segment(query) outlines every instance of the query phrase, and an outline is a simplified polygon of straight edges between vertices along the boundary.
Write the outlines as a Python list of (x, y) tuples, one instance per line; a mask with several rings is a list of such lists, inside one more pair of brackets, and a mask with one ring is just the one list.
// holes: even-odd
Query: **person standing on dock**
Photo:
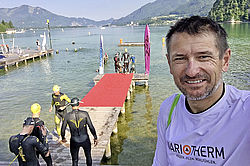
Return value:
[(131, 63), (130, 73), (136, 73), (135, 66), (136, 60), (134, 55), (132, 54), (130, 58), (130, 65)]
[(78, 166), (78, 162), (79, 150), (81, 146), (84, 150), (84, 154), (85, 152), (87, 166), (91, 166), (92, 164), (91, 149), (91, 144), (87, 130), (87, 125), (90, 130), (94, 138), (94, 147), (98, 144), (96, 132), (94, 127), (89, 116), (88, 112), (79, 110), (79, 100), (78, 98), (74, 98), (71, 100), (72, 112), (67, 113), (63, 122), (61, 130), (62, 142), (67, 142), (67, 141), (65, 137), (65, 132), (67, 124), (69, 125), (71, 135), (70, 142), (70, 151), (72, 158), (72, 165), (74, 166)]
[(67, 108), (66, 102), (70, 103), (71, 101), (66, 94), (60, 92), (60, 87), (58, 85), (54, 85), (53, 88), (53, 92), (52, 97), (51, 106), (49, 110), (49, 112), (51, 112), (53, 108), (54, 104), (55, 106), (55, 124), (57, 133), (60, 138), (61, 132), (61, 127), (60, 125), (64, 118), (67, 113), (67, 111), (66, 106)]
[(227, 42), (227, 34), (222, 26), (209, 18), (197, 16), (191, 16), (193, 17), (180, 19), (175, 25), (171, 27), (167, 35), (166, 41), (167, 49), (167, 60), (176, 85), (183, 94), (175, 94), (167, 98), (161, 105), (157, 123), (158, 137), (153, 166), (168, 165), (190, 165), (194, 166), (207, 165), (216, 165), (220, 166), (224, 165), (231, 166), (242, 165), (247, 166), (250, 162), (249, 154), (250, 150), (250, 120), (250, 91), (240, 90), (223, 82), (223, 72), (228, 71), (231, 52)]
[[(40, 118), (41, 107), (40, 104), (36, 103), (35, 103), (31, 105), (32, 118), (34, 119), (35, 125), (33, 130), (31, 134), (31, 135), (36, 136), (43, 145), (48, 149), (49, 149), (49, 146), (47, 138), (47, 133), (46, 131), (46, 135), (43, 134), (42, 129), (43, 128), (47, 131), (45, 126), (44, 124), (44, 120), (43, 122)], [(52, 160), (51, 155), (46, 156), (38, 151), (35, 153), (37, 154), (37, 158), (39, 158), (39, 154), (41, 155), (45, 162), (46, 162), (47, 166), (52, 166)]]
[[(47, 147), (42, 144), (37, 137), (33, 136), (30, 135), (34, 129), (35, 123), (33, 119), (34, 118), (29, 117), (28, 118), (24, 120), (23, 127), (23, 128), (19, 135), (11, 136), (9, 140), (9, 145), (10, 151), (16, 155), (16, 158), (12, 161), (10, 165), (14, 162), (17, 157), (18, 161), (18, 162), (20, 166), (38, 166), (40, 165), (36, 155), (36, 151), (38, 151), (45, 156), (49, 156), (50, 153)], [(45, 128), (41, 128), (43, 135), (46, 135), (46, 130)]]
[(105, 53), (104, 58), (104, 64), (107, 64), (109, 58), (107, 53)]
[(41, 50), (39, 38), (38, 40), (37, 38), (36, 43), (38, 51), (40, 51)]
[(128, 73), (129, 71), (129, 61), (130, 55), (127, 50), (127, 48), (125, 48), (125, 51), (122, 56), (121, 61), (125, 62), (124, 63), (123, 73), (124, 71), (124, 73)]
[(118, 73), (119, 71), (119, 63), (120, 61), (119, 54), (118, 51), (115, 55), (114, 59), (115, 73)]

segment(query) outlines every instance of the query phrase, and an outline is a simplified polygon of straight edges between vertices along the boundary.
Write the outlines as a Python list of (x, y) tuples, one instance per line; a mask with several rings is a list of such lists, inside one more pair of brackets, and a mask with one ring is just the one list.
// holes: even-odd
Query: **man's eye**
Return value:
[(174, 61), (180, 61), (186, 59), (183, 57), (177, 57), (179, 58), (174, 58)]
[(200, 59), (208, 59), (212, 56), (204, 55), (203, 56), (199, 56)]

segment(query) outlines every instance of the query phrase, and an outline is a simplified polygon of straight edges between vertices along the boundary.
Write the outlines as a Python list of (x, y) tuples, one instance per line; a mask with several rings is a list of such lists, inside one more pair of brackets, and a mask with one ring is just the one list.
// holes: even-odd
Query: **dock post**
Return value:
[(130, 100), (130, 90), (128, 90), (127, 95), (127, 100)]
[(129, 86), (130, 89), (131, 94), (133, 90), (133, 86), (131, 81), (130, 88)]
[(145, 84), (146, 88), (148, 88), (148, 81), (146, 81)]
[(113, 133), (116, 134), (118, 133), (117, 123), (116, 121), (115, 126), (113, 130)]
[(110, 142), (110, 138), (109, 140), (105, 150), (105, 157), (109, 159), (111, 158), (111, 153)]
[(40, 54), (39, 58), (40, 56), (40, 61), (42, 59)]
[(18, 67), (18, 62), (16, 62), (16, 67)]
[(32, 57), (34, 63), (35, 59), (33, 56), (33, 59)]
[(24, 60), (25, 64), (26, 66), (27, 64), (27, 59)]
[(132, 81), (132, 86), (135, 90), (135, 81)]
[(122, 108), (121, 109), (121, 113), (124, 114), (125, 114), (125, 103), (124, 103)]
[(5, 65), (5, 71), (8, 71), (8, 67), (9, 66)]

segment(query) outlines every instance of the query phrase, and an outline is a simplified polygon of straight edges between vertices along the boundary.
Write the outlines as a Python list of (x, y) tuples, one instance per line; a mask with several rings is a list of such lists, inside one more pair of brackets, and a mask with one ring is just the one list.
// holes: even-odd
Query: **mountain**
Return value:
[(147, 4), (143, 6), (139, 9), (133, 12), (127, 16), (114, 21), (113, 24), (126, 24), (131, 22), (132, 21), (136, 21), (149, 19), (149, 18), (157, 16), (166, 16), (172, 14), (189, 16), (193, 15), (197, 15), (206, 16), (212, 7), (215, 0), (157, 0), (155, 1)]
[(152, 17), (164, 15), (168, 15), (168, 14), (179, 6), (188, 2), (190, 0), (157, 0), (155, 1), (147, 4), (143, 6), (137, 10), (133, 12), (127, 16), (114, 21), (113, 24), (124, 24), (129, 23), (132, 21), (136, 21), (146, 19)]
[[(218, 2), (222, 0), (156, 0), (143, 6), (137, 10), (126, 16), (115, 20), (112, 18), (108, 20), (98, 21), (91, 20), (83, 17), (82, 18), (68, 17), (57, 15), (42, 8), (38, 7), (32, 7), (27, 5), (23, 5), (19, 7), (11, 8), (0, 8), (0, 20), (8, 21), (12, 21), (14, 26), (20, 28), (25, 28), (46, 27), (46, 20), (49, 19), (50, 21), (50, 26), (54, 27), (67, 26), (100, 26), (113, 24), (122, 25), (132, 22), (138, 22), (136, 23), (146, 21), (152, 19), (157, 16), (166, 16), (170, 15), (185, 16), (197, 15), (206, 16), (213, 6), (214, 2)], [(164, 19), (170, 19), (168, 18), (160, 18), (164, 23)], [(224, 0), (222, 1), (234, 1), (238, 1), (236, 0)], [(237, 0), (239, 1), (246, 1), (248, 0)], [(216, 14), (216, 12), (212, 12), (212, 14)]]
[(64, 17), (64, 16), (57, 15), (39, 7), (33, 7), (26, 5), (21, 5), (23, 6), (12, 8), (0, 8), (0, 20), (9, 21), (11, 20), (14, 26), (20, 28), (28, 28), (33, 27), (31, 28), (40, 27), (46, 27), (46, 20), (49, 19), (50, 21), (50, 25), (53, 26), (97, 26), (105, 24), (109, 24), (114, 21), (112, 19), (105, 21), (96, 21), (85, 18)]
[(194, 15), (207, 16), (213, 5), (216, 0), (192, 0), (188, 2), (177, 7), (174, 11), (170, 12), (170, 14), (183, 15), (190, 16)]

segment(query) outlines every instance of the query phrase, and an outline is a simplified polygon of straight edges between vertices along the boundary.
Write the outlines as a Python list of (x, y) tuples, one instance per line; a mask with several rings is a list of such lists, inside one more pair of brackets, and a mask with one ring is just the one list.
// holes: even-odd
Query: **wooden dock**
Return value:
[[(88, 112), (91, 118), (93, 124), (96, 130), (98, 139), (98, 144), (95, 148), (93, 145), (93, 137), (90, 132), (88, 132), (92, 143), (92, 159), (93, 165), (101, 165), (101, 161), (103, 157), (111, 158), (110, 139), (111, 133), (117, 133), (117, 123), (120, 113), (125, 113), (125, 101), (130, 99), (130, 94), (133, 90), (132, 82), (133, 74), (119, 74), (115, 73), (113, 74), (105, 74), (99, 81), (81, 101), (80, 110), (84, 110)], [(67, 143), (62, 143), (60, 138), (58, 139), (57, 135), (52, 131), (49, 135), (49, 140), (50, 150), (52, 157), (54, 165), (62, 165), (69, 166), (72, 164), (69, 146), (70, 134), (68, 128), (66, 131), (66, 135)], [(86, 164), (84, 153), (81, 148), (79, 158), (79, 165)], [(40, 163), (44, 164), (44, 160), (40, 159)]]
[[(146, 88), (148, 85), (149, 75), (142, 73), (134, 73), (132, 80), (132, 84), (134, 87), (136, 83), (143, 84), (145, 84)], [(93, 80), (95, 84), (96, 85), (104, 75), (102, 75), (98, 74)]]
[(142, 42), (123, 42), (117, 45), (120, 47), (127, 46), (144, 46), (144, 43)]
[(4, 58), (0, 59), (0, 69), (2, 68), (6, 71), (8, 71), (8, 67), (11, 66), (15, 65), (17, 67), (20, 65), (18, 64), (24, 62), (26, 66), (27, 65), (27, 61), (31, 59), (32, 60), (34, 61), (36, 57), (41, 59), (44, 55), (45, 56), (53, 54), (53, 49), (49, 49), (44, 51), (29, 50), (25, 50), (21, 53), (20, 54), (14, 53), (2, 54), (7, 58)]

